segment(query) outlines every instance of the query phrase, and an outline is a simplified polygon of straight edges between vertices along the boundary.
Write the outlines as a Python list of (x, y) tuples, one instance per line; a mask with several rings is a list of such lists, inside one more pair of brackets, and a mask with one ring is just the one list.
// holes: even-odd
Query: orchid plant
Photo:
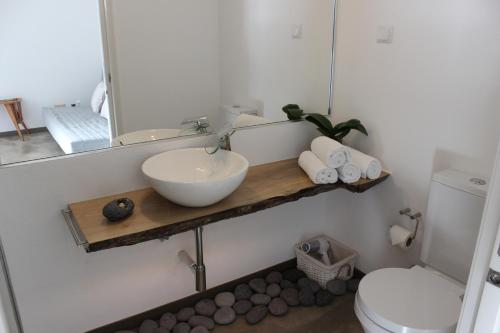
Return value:
[(345, 137), (349, 134), (351, 130), (356, 130), (368, 136), (368, 132), (359, 119), (353, 119), (333, 125), (327, 117), (321, 114), (315, 113), (306, 113), (297, 104), (288, 104), (281, 109), (287, 114), (289, 120), (296, 121), (302, 120), (304, 119), (316, 125), (319, 132), (328, 137), (341, 143)]

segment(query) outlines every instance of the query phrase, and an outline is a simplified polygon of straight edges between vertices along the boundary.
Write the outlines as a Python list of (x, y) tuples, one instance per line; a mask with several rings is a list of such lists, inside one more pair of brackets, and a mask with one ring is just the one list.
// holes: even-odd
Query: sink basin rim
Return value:
[(139, 130), (125, 133), (114, 138), (113, 138), (111, 143), (112, 147), (118, 147), (126, 145), (130, 145), (163, 140), (195, 135), (200, 134), (196, 130), (192, 129), (158, 128), (154, 129)]
[(151, 157), (144, 161), (141, 168), (144, 175), (145, 175), (152, 180), (163, 182), (167, 182), (181, 184), (212, 184), (220, 182), (225, 182), (231, 179), (241, 177), (242, 174), (246, 174), (248, 170), (249, 166), (249, 162), (245, 157), (238, 153), (231, 151), (221, 150), (215, 154), (222, 153), (231, 155), (237, 158), (240, 163), (243, 163), (242, 167), (236, 170), (225, 178), (221, 179), (220, 178), (216, 179), (182, 180), (178, 180), (174, 178), (158, 177), (158, 175), (153, 175), (148, 169), (149, 164), (153, 163), (155, 159), (163, 158), (167, 155), (171, 154), (180, 153), (187, 151), (202, 151), (203, 155), (204, 154), (210, 155), (205, 151), (205, 148), (190, 148), (176, 149), (157, 154)]

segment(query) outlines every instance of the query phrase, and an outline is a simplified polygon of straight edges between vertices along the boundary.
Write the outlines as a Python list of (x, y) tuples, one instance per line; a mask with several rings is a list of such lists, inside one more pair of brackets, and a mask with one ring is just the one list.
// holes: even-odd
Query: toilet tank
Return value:
[(427, 265), (461, 282), (466, 284), (478, 234), (487, 191), (487, 182), (475, 176), (457, 170), (449, 169), (434, 174), (431, 183), (426, 216), (424, 222), (424, 232), (421, 259)]

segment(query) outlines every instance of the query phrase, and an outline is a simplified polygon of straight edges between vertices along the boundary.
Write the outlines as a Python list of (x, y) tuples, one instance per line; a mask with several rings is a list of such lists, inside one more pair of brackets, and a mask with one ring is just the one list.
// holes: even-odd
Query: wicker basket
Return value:
[[(297, 268), (304, 271), (309, 278), (316, 281), (324, 288), (326, 288), (326, 283), (333, 279), (338, 279), (347, 280), (353, 277), (355, 263), (358, 255), (356, 251), (353, 250), (341, 243), (325, 235), (321, 235), (295, 245), (295, 250), (297, 258)], [(330, 244), (333, 254), (335, 262), (333, 265), (327, 265), (306, 253), (301, 249), (301, 245), (306, 242), (309, 242), (320, 238), (326, 239)]]

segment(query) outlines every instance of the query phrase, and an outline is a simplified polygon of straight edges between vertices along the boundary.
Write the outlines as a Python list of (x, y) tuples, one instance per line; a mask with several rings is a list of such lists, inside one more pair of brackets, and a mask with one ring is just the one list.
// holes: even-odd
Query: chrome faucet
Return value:
[(215, 148), (214, 146), (212, 151), (206, 147), (205, 148), (206, 152), (211, 155), (216, 153), (219, 149), (227, 150), (231, 150), (231, 147), (230, 138), (235, 132), (235, 131), (231, 124), (228, 123), (220, 130), (216, 133), (215, 132), (217, 142)]
[(209, 121), (207, 116), (200, 116), (202, 117), (185, 118), (181, 123), (181, 125), (185, 125), (190, 124), (192, 127), (196, 132), (204, 134), (208, 132), (207, 128), (208, 129), (210, 125)]
[(231, 151), (231, 149), (230, 136), (233, 135), (228, 133), (218, 138), (218, 145), (221, 149)]

